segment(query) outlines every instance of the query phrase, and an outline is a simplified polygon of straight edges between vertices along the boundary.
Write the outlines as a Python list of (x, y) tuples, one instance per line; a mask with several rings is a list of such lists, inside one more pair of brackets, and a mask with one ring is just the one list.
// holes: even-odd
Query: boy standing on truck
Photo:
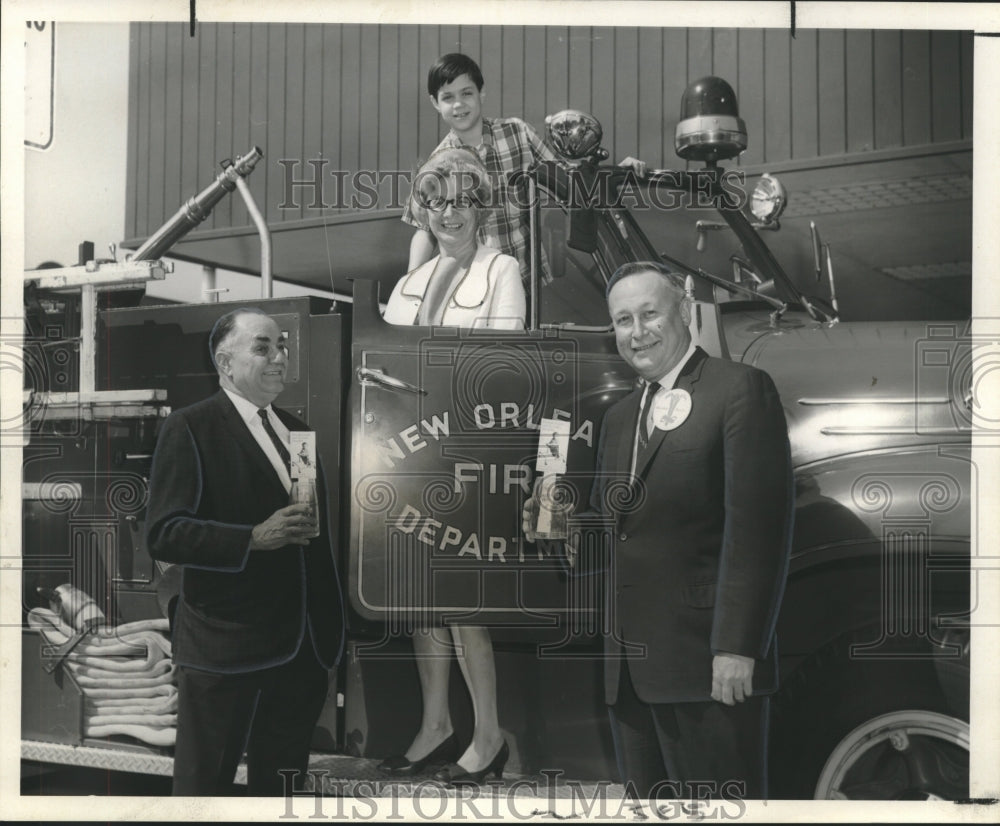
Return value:
[[(481, 242), (514, 257), (519, 263), (522, 279), (527, 280), (530, 274), (530, 232), (528, 211), (522, 208), (526, 201), (523, 194), (509, 193), (507, 183), (513, 174), (526, 172), (538, 163), (558, 159), (531, 125), (518, 118), (485, 118), (482, 113), (484, 79), (479, 66), (469, 56), (459, 53), (450, 53), (439, 58), (429, 71), (427, 88), (432, 104), (450, 130), (434, 151), (466, 145), (475, 151), (485, 166), (493, 184), (494, 200), (478, 230)], [(411, 271), (434, 256), (436, 242), (428, 227), (416, 220), (407, 201), (401, 220), (417, 228), (410, 245), (408, 270)], [(628, 158), (621, 162), (641, 176), (645, 171), (645, 163)]]

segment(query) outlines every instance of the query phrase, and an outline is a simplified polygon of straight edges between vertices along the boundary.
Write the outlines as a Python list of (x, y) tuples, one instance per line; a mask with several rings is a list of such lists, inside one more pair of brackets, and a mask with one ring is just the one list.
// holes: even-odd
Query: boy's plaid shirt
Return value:
[[(491, 119), (483, 117), (483, 142), (474, 149), (484, 164), (494, 188), (494, 207), (485, 211), (486, 219), (479, 227), (478, 236), (481, 243), (491, 246), (517, 259), (523, 279), (527, 280), (530, 274), (529, 244), (530, 240), (530, 221), (528, 211), (520, 206), (527, 203), (526, 189), (519, 193), (508, 192), (507, 182), (514, 173), (528, 170), (538, 162), (558, 159), (529, 124), (517, 118), (503, 118)], [(435, 150), (465, 146), (452, 129)], [(402, 217), (403, 221), (413, 226), (429, 231), (429, 227), (418, 222), (413, 215), (407, 198)], [(545, 281), (545, 264), (543, 256), (542, 275)]]

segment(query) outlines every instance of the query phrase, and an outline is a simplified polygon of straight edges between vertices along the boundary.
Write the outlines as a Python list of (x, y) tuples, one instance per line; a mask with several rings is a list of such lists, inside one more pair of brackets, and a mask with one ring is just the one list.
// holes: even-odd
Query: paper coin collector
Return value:
[(308, 431), (293, 431), (289, 433), (290, 439), (291, 468), (290, 477), (297, 479), (315, 479), (317, 475), (315, 432)]

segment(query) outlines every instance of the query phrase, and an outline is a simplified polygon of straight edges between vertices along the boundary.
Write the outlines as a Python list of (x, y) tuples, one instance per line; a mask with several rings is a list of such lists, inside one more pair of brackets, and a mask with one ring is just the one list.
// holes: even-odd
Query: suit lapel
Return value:
[(226, 393), (220, 390), (217, 396), (221, 413), (226, 422), (228, 432), (232, 434), (234, 440), (253, 466), (260, 479), (269, 480), (269, 484), (276, 485), (282, 497), (287, 497), (284, 484), (266, 455), (250, 432), (246, 423), (240, 415)]
[(279, 419), (290, 432), (300, 430), (309, 430), (309, 427), (303, 427), (304, 423), (291, 414), (273, 405), (272, 410)]
[(619, 434), (619, 440), (616, 458), (616, 466), (610, 469), (614, 472), (628, 474), (631, 469), (631, 462), (635, 436), (635, 429), (638, 417), (642, 393), (641, 389), (634, 391), (627, 397), (624, 412), (624, 423)]
[[(676, 389), (685, 389), (692, 398), (692, 410), (690, 415), (694, 415), (695, 393), (697, 383), (700, 378), (704, 362), (708, 354), (698, 346), (679, 374), (676, 383)], [(653, 458), (660, 448), (668, 432), (654, 427), (646, 448), (637, 458), (636, 475), (641, 478), (645, 478), (646, 473)]]

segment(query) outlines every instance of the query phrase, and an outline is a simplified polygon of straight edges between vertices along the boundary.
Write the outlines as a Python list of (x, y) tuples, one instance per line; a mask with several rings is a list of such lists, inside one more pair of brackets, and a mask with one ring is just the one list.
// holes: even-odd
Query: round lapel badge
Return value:
[(690, 394), (684, 389), (673, 389), (665, 394), (661, 394), (653, 403), (653, 421), (657, 429), (668, 431), (678, 428), (687, 418), (692, 408), (692, 400)]

